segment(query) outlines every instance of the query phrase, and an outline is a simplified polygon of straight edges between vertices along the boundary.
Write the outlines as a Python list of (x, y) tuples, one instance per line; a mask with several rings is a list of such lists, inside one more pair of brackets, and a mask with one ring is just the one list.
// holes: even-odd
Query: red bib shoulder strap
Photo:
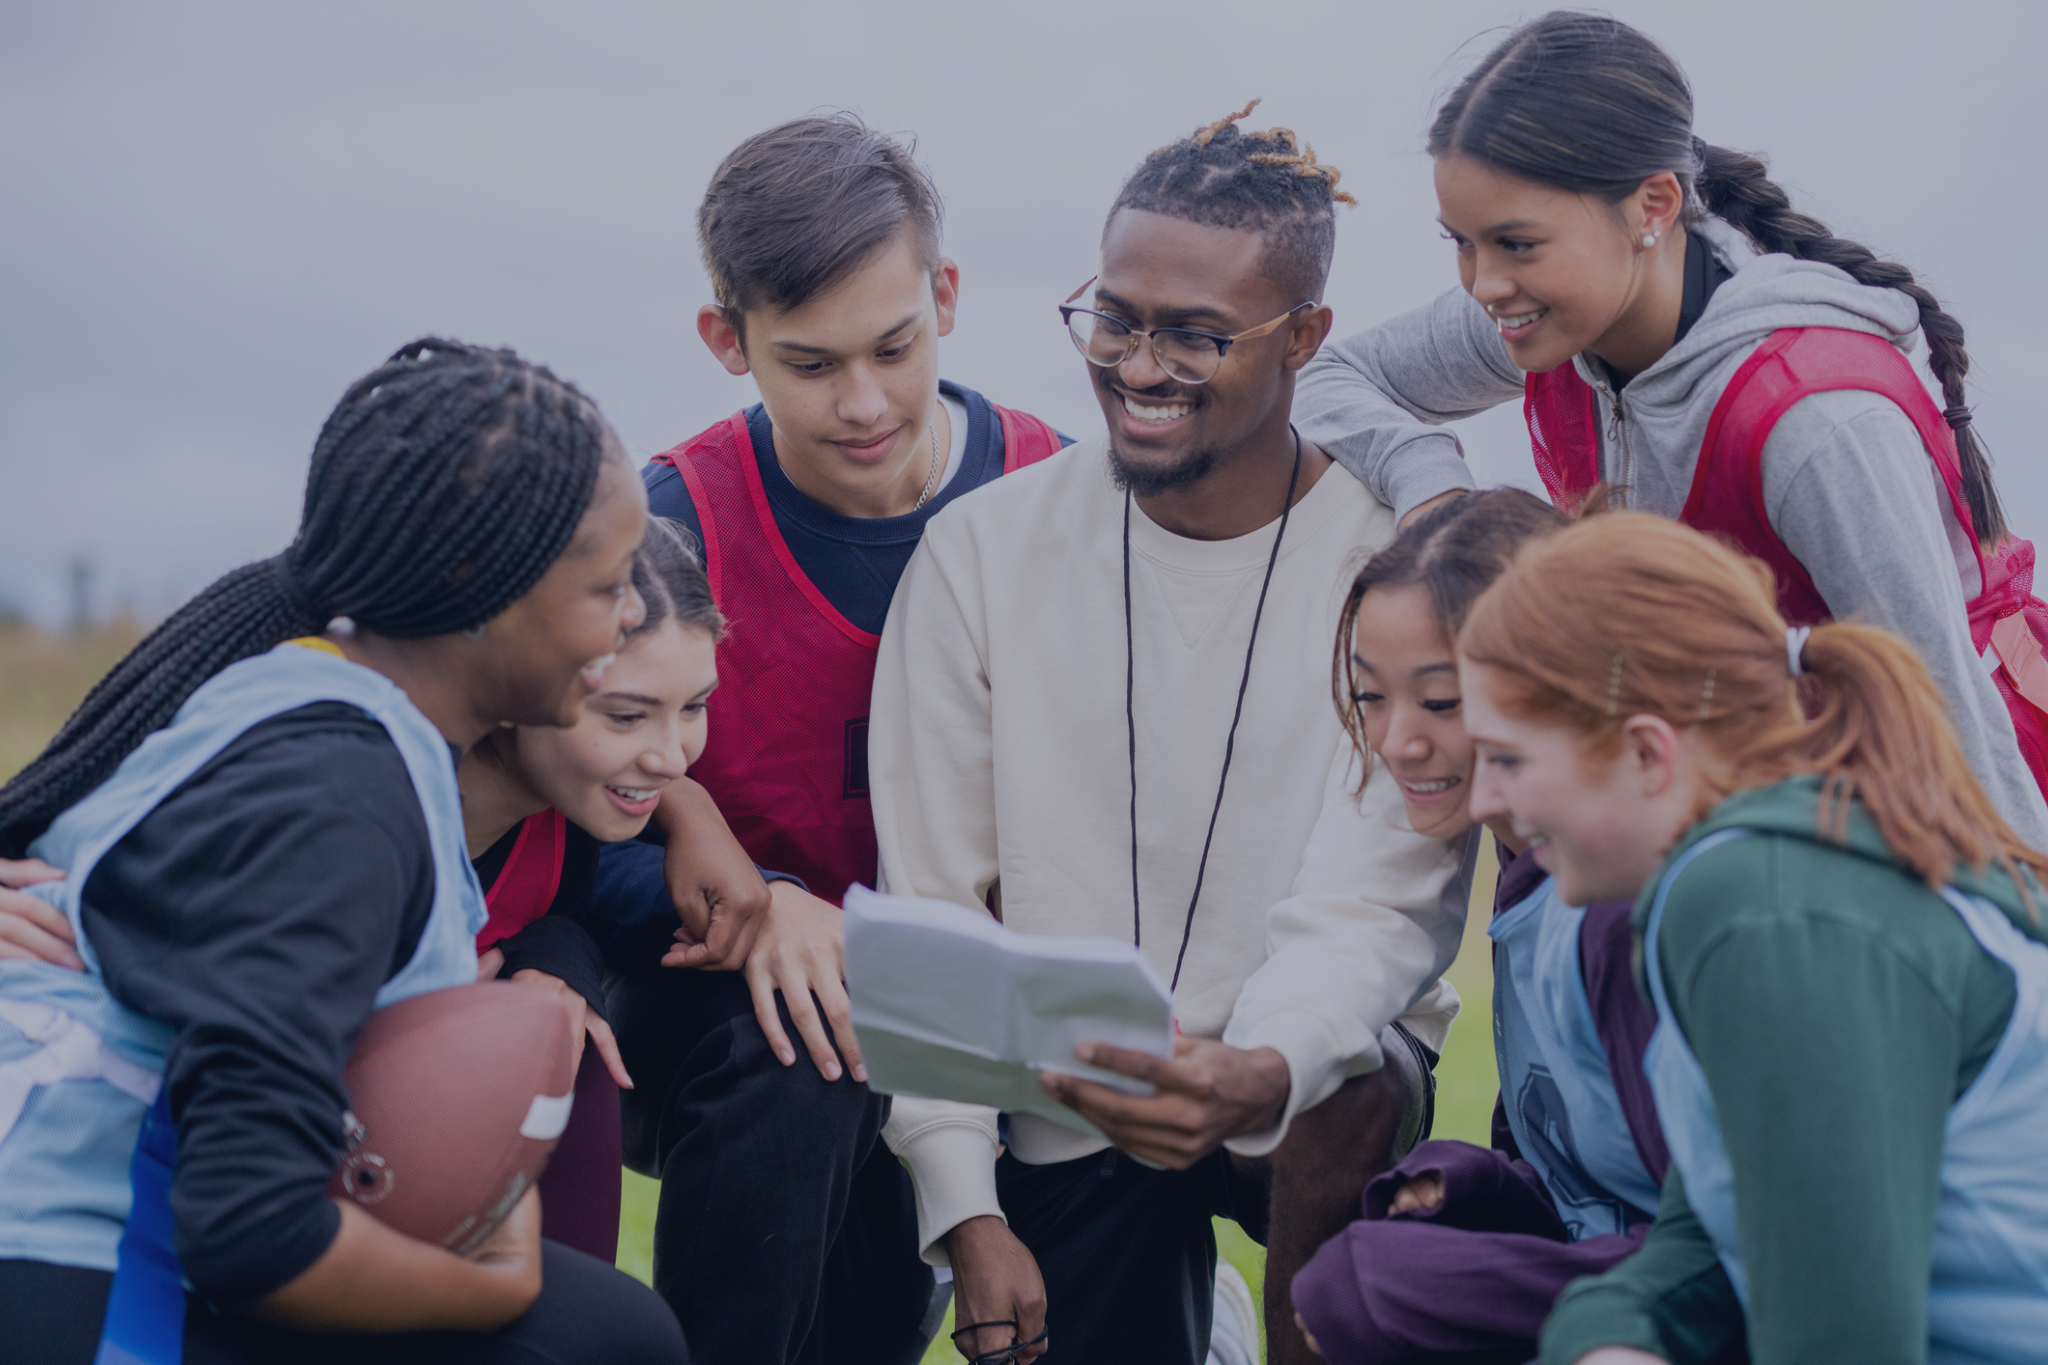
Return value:
[(724, 468), (736, 468), (739, 457), (753, 458), (743, 410), (674, 447), (651, 458), (676, 468), (688, 491), (702, 531), (705, 571), (715, 600), (722, 597), (723, 556), (718, 513), (699, 462), (713, 462)]
[(1025, 466), (1039, 462), (1062, 448), (1060, 437), (1048, 423), (1028, 413), (992, 404), (1000, 419), (1003, 431), (1005, 452), (1003, 472), (1007, 474)]
[(528, 817), (522, 824), (506, 863), (485, 895), (489, 919), (475, 940), (479, 953), (546, 915), (559, 889), (566, 850), (566, 819), (559, 810), (551, 808)]
[(2048, 791), (2048, 608), (2031, 593), (2034, 546), (2009, 536), (1988, 556), (1979, 544), (1963, 487), (1953, 434), (1905, 356), (1884, 338), (1844, 329), (1782, 329), (1767, 339), (1731, 377), (1712, 413), (1682, 519), (1700, 530), (1722, 534), (1771, 566), (1779, 581), (1781, 609), (1790, 620), (1817, 623), (1830, 615), (1810, 576), (1770, 527), (1763, 491), (1760, 457), (1776, 421), (1803, 397), (1821, 391), (1860, 390), (1879, 394), (1895, 404), (1912, 422), (1947, 491), (1954, 516), (1976, 550), (1983, 588), (1967, 606), (1973, 645), (1998, 661), (1992, 678), (2011, 716), (2021, 754), (2039, 786)]
[[(1767, 560), (1780, 575), (1782, 604), (1793, 619), (1825, 620), (1827, 611), (1811, 581), (1772, 530), (1763, 491), (1762, 452), (1777, 421), (1798, 401), (1819, 391), (1858, 390), (1876, 393), (1894, 403), (1913, 424), (1946, 489), (1958, 524), (1975, 544), (1974, 524), (1964, 492), (1953, 435), (1904, 355), (1884, 338), (1852, 330), (1831, 328), (1787, 328), (1773, 333), (1731, 376), (1711, 416), (1681, 520), (1699, 529), (1729, 535), (1747, 552)], [(1980, 578), (1985, 567), (1979, 550)]]
[(1536, 468), (1554, 505), (1568, 513), (1575, 512), (1599, 482), (1598, 418), (1594, 391), (1578, 373), (1575, 365), (1569, 361), (1548, 372), (1525, 375), (1525, 418), (1530, 434)]

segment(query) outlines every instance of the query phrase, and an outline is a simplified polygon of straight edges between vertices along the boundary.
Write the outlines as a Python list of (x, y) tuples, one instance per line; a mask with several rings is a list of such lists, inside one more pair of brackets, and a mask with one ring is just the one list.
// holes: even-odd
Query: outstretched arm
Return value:
[(1337, 459), (1403, 520), (1422, 504), (1449, 491), (1475, 486), (1457, 438), (1439, 424), (1477, 414), (1523, 394), (1524, 375), (1508, 358), (1496, 326), (1467, 294), (1455, 287), (1425, 306), (1343, 339), (1327, 343), (1298, 377), (1293, 416), (1303, 435)]
[(665, 844), (664, 867), (670, 896), (689, 938), (673, 965), (737, 971), (746, 961), (769, 908), (770, 897), (761, 873), (733, 834), (706, 789), (685, 776), (672, 781), (664, 791), (653, 820)]
[(1744, 1335), (1743, 1310), (1706, 1234), (1689, 1205), (1680, 1173), (1674, 1167), (1668, 1175), (1658, 1216), (1639, 1250), (1605, 1274), (1580, 1280), (1565, 1288), (1543, 1329), (1541, 1343), (1543, 1365), (1628, 1365), (1640, 1361), (1706, 1362), (1717, 1358)]
[(1287, 1060), (1290, 1089), (1273, 1125), (1233, 1136), (1228, 1146), (1244, 1156), (1264, 1155), (1278, 1146), (1292, 1117), (1329, 1096), (1347, 1078), (1379, 1067), (1381, 1030), (1401, 1017), (1425, 1044), (1440, 1050), (1455, 1008), (1455, 995), (1438, 979), (1457, 954), (1469, 892), (1473, 845), (1426, 838), (1410, 831), (1397, 786), (1383, 765), (1373, 773), (1360, 802), (1352, 797), (1355, 767), (1349, 744), (1340, 740), (1326, 778), (1323, 807), (1292, 889), (1267, 915), (1267, 958), (1241, 990), (1222, 1042), (1243, 1050), (1271, 1048)]

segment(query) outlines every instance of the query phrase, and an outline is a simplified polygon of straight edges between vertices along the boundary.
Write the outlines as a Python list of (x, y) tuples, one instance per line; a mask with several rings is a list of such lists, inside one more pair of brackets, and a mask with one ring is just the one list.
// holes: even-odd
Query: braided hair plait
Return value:
[(1151, 153), (1123, 185), (1109, 215), (1128, 209), (1157, 213), (1209, 226), (1261, 231), (1266, 237), (1266, 266), (1276, 281), (1302, 301), (1319, 301), (1334, 250), (1334, 204), (1356, 205), (1355, 197), (1337, 188), (1342, 172), (1317, 160), (1312, 148), (1285, 127), (1251, 132), (1236, 126), (1261, 103), (1256, 98), (1241, 109)]
[(0, 856), (19, 856), (60, 812), (99, 785), (148, 735), (167, 724), (193, 692), (223, 668), (346, 616), (364, 629), (400, 639), (446, 634), (485, 623), (526, 593), (566, 547), (589, 502), (612, 435), (592, 402), (570, 385), (512, 353), (429, 338), (408, 345), (350, 387), (326, 422), (313, 450), (299, 532), (283, 554), (232, 571), (194, 597), (140, 642), (97, 684), (40, 756), (0, 789)]
[(1954, 431), (1965, 492), (1979, 539), (1993, 545), (2006, 535), (2007, 526), (1986, 451), (1972, 428), (1966, 403), (1965, 380), (1970, 367), (1963, 328), (1904, 264), (1880, 258), (1865, 246), (1833, 235), (1820, 221), (1794, 210), (1784, 190), (1768, 178), (1766, 163), (1758, 157), (1694, 140), (1701, 167), (1694, 185), (1704, 208), (1745, 232), (1762, 250), (1831, 265), (1863, 285), (1900, 290), (1917, 304), (1921, 329), (1928, 342), (1928, 366), (1941, 386), (1948, 419)]

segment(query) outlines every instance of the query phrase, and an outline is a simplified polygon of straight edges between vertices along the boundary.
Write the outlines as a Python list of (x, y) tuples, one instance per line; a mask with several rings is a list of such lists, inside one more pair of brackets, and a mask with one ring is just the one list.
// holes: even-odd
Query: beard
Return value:
[(1109, 471), (1116, 488), (1142, 499), (1150, 498), (1197, 483), (1214, 471), (1220, 462), (1219, 452), (1214, 447), (1202, 447), (1189, 452), (1173, 464), (1162, 468), (1148, 468), (1132, 465), (1111, 442), (1108, 454)]

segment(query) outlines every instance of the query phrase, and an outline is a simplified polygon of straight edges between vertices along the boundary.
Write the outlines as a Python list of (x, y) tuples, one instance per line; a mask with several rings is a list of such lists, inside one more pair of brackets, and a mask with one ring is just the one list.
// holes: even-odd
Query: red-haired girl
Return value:
[(1688, 527), (1625, 511), (1592, 518), (1529, 547), (1471, 609), (1458, 640), (1463, 708), (1477, 751), (1472, 814), (1509, 823), (1571, 902), (1634, 897), (1642, 983), (1660, 1018), (1644, 1061), (1673, 1163), (1656, 1223), (1642, 1250), (1609, 1273), (1568, 1289), (1543, 1331), (1545, 1361), (1705, 1360), (1746, 1347), (1753, 1362), (2035, 1360), (2048, 1333), (2048, 1180), (2037, 1151), (2048, 1122), (2048, 950), (2039, 875), (2048, 865), (2001, 817), (1966, 763), (1940, 691), (1911, 649), (1890, 633), (1857, 624), (1787, 627), (1768, 570)]

